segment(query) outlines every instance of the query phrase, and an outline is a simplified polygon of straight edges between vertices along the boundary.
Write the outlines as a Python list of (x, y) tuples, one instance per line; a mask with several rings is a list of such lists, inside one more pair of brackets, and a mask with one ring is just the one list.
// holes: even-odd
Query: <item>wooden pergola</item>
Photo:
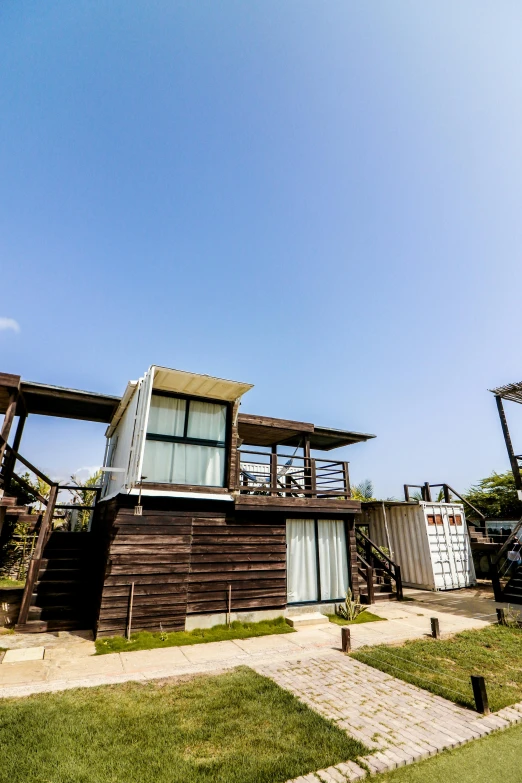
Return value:
[(522, 404), (522, 382), (508, 384), (490, 390), (495, 396), (498, 411), (505, 442), (513, 474), (518, 497), (522, 502), (522, 479), (520, 465), (522, 461), (522, 455), (515, 454), (509, 431), (503, 403), (503, 400), (505, 400)]
[(119, 397), (22, 380), (18, 375), (0, 373), (0, 414), (5, 414), (0, 433), (0, 462), (4, 482), (13, 466), (8, 455), (4, 458), (15, 417), (18, 417), (11, 448), (14, 453), (19, 452), (24, 427), (28, 416), (33, 414), (106, 423), (110, 422), (120, 401)]

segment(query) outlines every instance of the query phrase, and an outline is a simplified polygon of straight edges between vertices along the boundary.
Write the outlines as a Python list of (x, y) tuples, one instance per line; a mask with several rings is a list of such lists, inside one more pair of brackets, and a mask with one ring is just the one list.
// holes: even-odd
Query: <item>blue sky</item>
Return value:
[[(0, 370), (38, 381), (116, 394), (153, 363), (254, 382), (242, 410), (375, 433), (377, 440), (338, 453), (351, 461), (353, 479), (372, 478), (379, 496), (400, 495), (403, 482), (446, 481), (461, 490), (480, 477), (508, 467), (491, 387), (522, 378), (520, 350), (521, 240), (522, 9), (519, 2), (437, 0), (360, 3), (353, 0), (219, 0), (110, 0), (4, 0), (0, 7), (0, 282)], [(32, 417), (24, 437), (24, 454), (57, 477), (101, 461), (104, 426)], [(509, 406), (515, 441), (522, 445), (522, 410)]]

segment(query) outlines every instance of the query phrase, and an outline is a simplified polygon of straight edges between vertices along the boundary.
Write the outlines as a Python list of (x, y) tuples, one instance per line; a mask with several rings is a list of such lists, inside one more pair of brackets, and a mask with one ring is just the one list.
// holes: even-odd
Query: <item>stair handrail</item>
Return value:
[[(371, 551), (371, 556), (377, 558), (383, 568), (396, 583), (396, 588), (397, 598), (402, 601), (403, 597), (403, 592), (401, 572), (400, 566), (384, 553), (380, 547), (373, 541), (357, 526), (355, 526), (355, 536), (360, 536), (373, 551)], [(357, 556), (362, 559), (360, 555)]]
[(37, 580), (42, 558), (43, 550), (50, 534), (52, 521), (54, 515), (55, 507), (58, 495), (58, 483), (53, 482), (50, 491), (48, 502), (41, 523), (37, 541), (30, 561), (17, 624), (22, 626), (26, 624), (30, 607), (34, 587)]
[[(11, 458), (14, 457), (15, 461), (19, 461), (40, 478), (47, 484), (51, 486), (57, 482), (54, 482), (40, 470), (19, 453), (13, 449), (0, 434), (0, 445), (5, 445), (6, 456), (8, 452)], [(4, 457), (4, 463), (7, 461)]]
[(37, 500), (47, 507), (48, 499), (46, 498), (33, 488), (30, 483), (25, 480), (24, 478), (13, 472), (12, 476), (16, 481), (19, 484), (29, 493)]
[(516, 538), (519, 543), (521, 543), (518, 535), (522, 527), (522, 518), (521, 518), (499, 551), (494, 558), (494, 563), (498, 564), (501, 558), (511, 545), (514, 538)]

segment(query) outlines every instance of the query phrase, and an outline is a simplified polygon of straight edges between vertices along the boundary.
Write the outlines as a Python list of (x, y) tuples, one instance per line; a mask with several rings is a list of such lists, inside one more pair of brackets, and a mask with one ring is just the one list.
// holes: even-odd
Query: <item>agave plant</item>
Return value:
[(368, 607), (361, 605), (360, 601), (353, 599), (352, 589), (348, 588), (344, 603), (336, 606), (336, 614), (340, 617), (348, 621), (352, 621), (356, 619), (357, 616), (366, 611)]

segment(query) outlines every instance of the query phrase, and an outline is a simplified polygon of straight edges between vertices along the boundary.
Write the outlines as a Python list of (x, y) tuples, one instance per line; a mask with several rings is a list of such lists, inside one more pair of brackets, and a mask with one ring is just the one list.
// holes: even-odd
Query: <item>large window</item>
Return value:
[(345, 524), (343, 520), (308, 520), (292, 519), (287, 521), (287, 600), (289, 604), (319, 601), (331, 601), (344, 599), (349, 585), (348, 558)]
[(224, 486), (225, 477), (226, 449), (227, 405), (208, 402), (193, 398), (184, 398), (152, 392), (142, 473), (146, 482), (216, 487)]

